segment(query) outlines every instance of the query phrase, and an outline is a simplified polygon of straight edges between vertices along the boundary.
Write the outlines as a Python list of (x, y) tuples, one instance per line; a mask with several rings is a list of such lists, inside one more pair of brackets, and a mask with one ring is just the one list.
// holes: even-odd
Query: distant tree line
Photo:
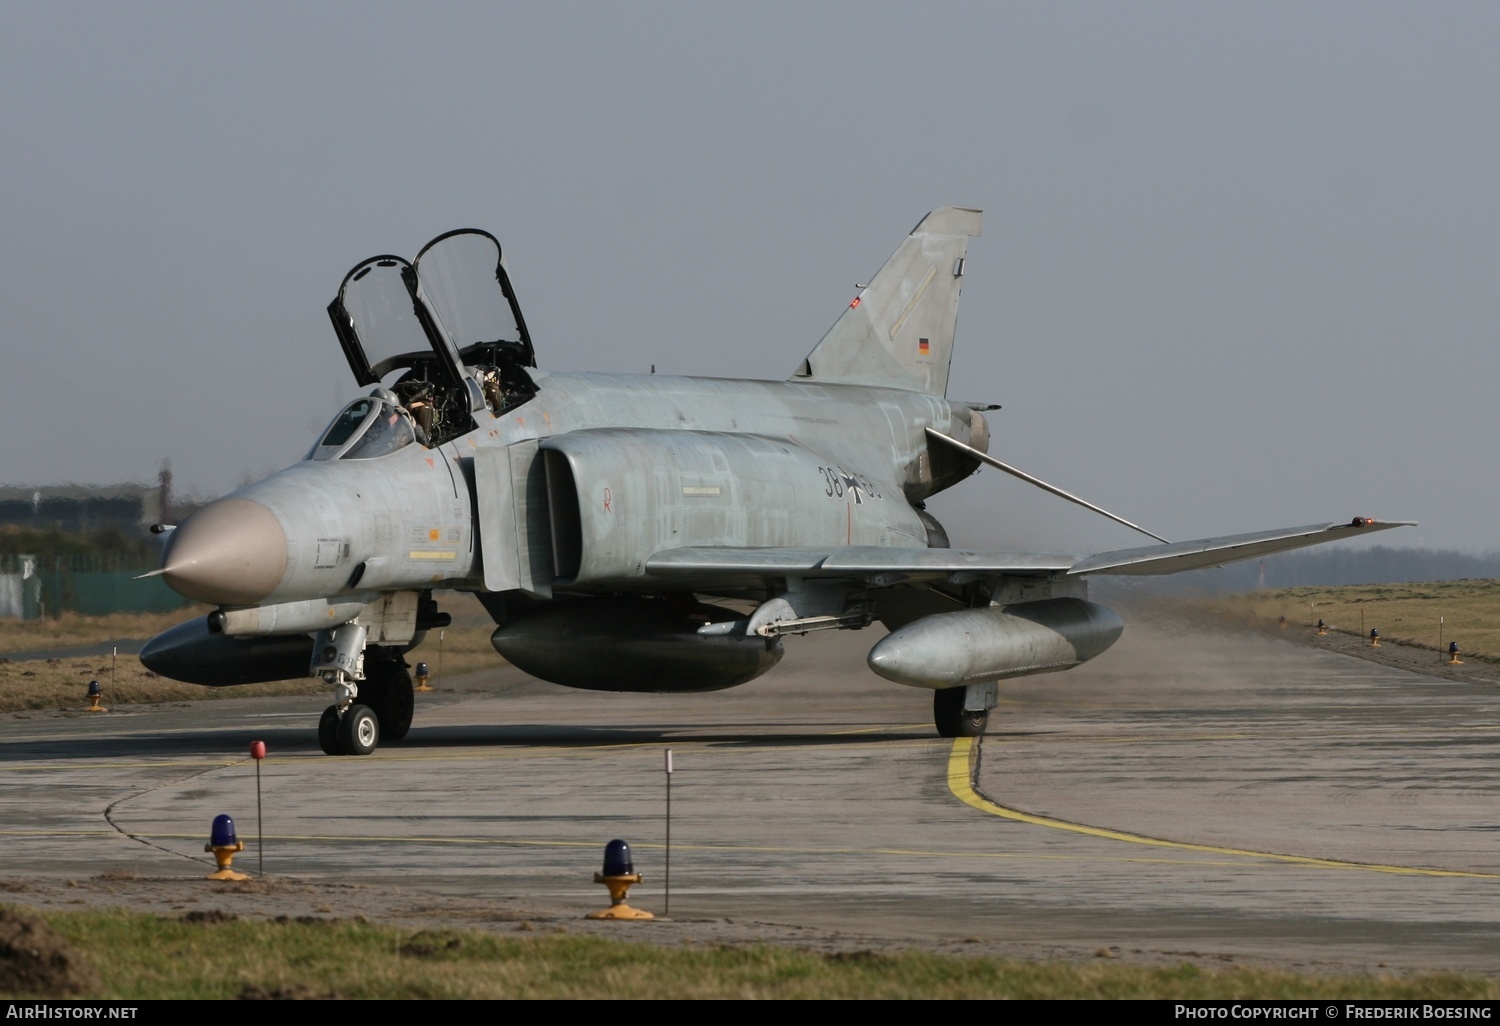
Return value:
[(80, 557), (95, 557), (119, 564), (155, 565), (160, 559), (160, 545), (153, 536), (112, 526), (84, 532), (72, 532), (53, 527), (37, 528), (12, 525), (0, 526), (0, 557), (14, 557), (23, 554), (37, 556), (40, 566), (51, 566), (56, 560)]

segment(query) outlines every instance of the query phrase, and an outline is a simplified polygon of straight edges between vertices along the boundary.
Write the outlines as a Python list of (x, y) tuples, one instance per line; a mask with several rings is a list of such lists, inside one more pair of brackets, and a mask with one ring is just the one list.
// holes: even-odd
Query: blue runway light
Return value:
[(606, 844), (603, 871), (594, 875), (594, 882), (608, 886), (612, 903), (608, 909), (590, 914), (585, 918), (615, 920), (646, 920), (655, 919), (652, 913), (630, 907), (626, 902), (630, 886), (641, 882), (642, 878), (634, 869), (629, 846), (624, 840), (614, 839)]
[(204, 850), (213, 854), (218, 868), (216, 872), (209, 875), (208, 879), (223, 881), (244, 881), (249, 879), (248, 875), (232, 870), (232, 861), (235, 854), (244, 850), (244, 844), (237, 839), (233, 819), (228, 814), (220, 814), (214, 818), (211, 830), (211, 837)]
[(633, 864), (628, 844), (624, 840), (616, 839), (607, 843), (605, 850), (603, 870), (601, 875), (605, 877), (618, 876), (629, 876), (634, 874)]

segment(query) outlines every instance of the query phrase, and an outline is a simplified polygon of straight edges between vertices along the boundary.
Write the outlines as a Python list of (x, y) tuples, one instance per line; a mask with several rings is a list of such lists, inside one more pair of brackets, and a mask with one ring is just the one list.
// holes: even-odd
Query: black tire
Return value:
[(323, 712), (318, 725), (318, 740), (323, 753), (330, 755), (339, 755), (344, 754), (338, 737), (339, 723), (339, 717), (336, 705), (331, 705)]
[(368, 755), (378, 747), (380, 736), (379, 722), (374, 712), (367, 705), (353, 704), (344, 714), (338, 723), (338, 738), (342, 752), (351, 755)]
[(988, 711), (965, 711), (964, 704), (967, 687), (959, 686), (935, 691), (933, 704), (935, 725), (939, 735), (946, 738), (981, 737), (987, 727)]
[(414, 712), (414, 692), (409, 671), (400, 655), (390, 650), (372, 647), (366, 654), (366, 680), (359, 685), (359, 699), (373, 710), (379, 722), (381, 740), (398, 741), (405, 737), (410, 728)]

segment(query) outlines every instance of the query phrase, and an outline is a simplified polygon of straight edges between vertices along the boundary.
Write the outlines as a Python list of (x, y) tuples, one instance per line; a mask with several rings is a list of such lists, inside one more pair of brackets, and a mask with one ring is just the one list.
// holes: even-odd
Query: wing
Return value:
[(1415, 521), (1381, 521), (1357, 516), (1347, 523), (1321, 524), (1105, 552), (1086, 557), (1069, 568), (1069, 576), (1101, 574), (1120, 575), (1163, 575), (1229, 563), (1403, 526), (1415, 526)]
[(861, 580), (876, 587), (900, 583), (949, 579), (956, 583), (1000, 576), (1164, 575), (1213, 566), (1414, 524), (1410, 521), (1383, 521), (1359, 517), (1347, 522), (1326, 523), (1113, 551), (1084, 556), (1019, 552), (861, 546), (834, 548), (763, 548), (689, 547), (666, 550), (651, 557), (645, 566), (649, 574), (698, 588), (753, 586), (779, 577)]

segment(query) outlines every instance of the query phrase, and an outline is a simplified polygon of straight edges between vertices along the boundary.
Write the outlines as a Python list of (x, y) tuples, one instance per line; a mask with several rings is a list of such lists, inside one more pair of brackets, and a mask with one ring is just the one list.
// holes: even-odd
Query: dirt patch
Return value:
[[(1492, 686), (1500, 682), (1500, 667), (1483, 657), (1463, 656), (1460, 664), (1450, 664), (1447, 656), (1432, 649), (1383, 640), (1379, 647), (1371, 646), (1368, 639), (1348, 633), (1334, 632), (1321, 636), (1312, 630), (1301, 627), (1299, 640), (1294, 634), (1289, 640), (1298, 640), (1313, 647), (1333, 651), (1428, 676)], [(1297, 628), (1286, 631), (1266, 632), (1286, 636)]]
[(96, 970), (81, 959), (61, 936), (42, 920), (7, 909), (0, 909), (0, 992), (15, 995), (35, 995), (53, 997), (79, 997), (97, 994), (101, 988), (101, 980)]
[(463, 939), (456, 934), (446, 931), (424, 930), (416, 934), (400, 947), (400, 954), (410, 957), (433, 957), (462, 949)]
[(255, 986), (246, 987), (237, 997), (241, 1000), (336, 1000), (341, 997), (337, 993), (320, 991), (308, 985), (293, 985), (279, 987), (269, 991)]

